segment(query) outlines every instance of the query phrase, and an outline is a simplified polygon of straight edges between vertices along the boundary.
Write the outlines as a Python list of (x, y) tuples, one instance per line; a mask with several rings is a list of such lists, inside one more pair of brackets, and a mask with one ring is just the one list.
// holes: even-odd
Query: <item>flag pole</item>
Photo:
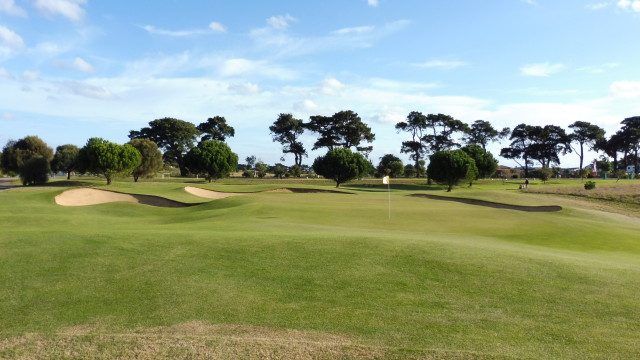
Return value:
[(384, 178), (383, 176), (383, 184), (387, 184), (388, 186), (388, 216), (389, 220), (391, 219), (391, 215), (390, 196), (390, 180), (389, 182), (390, 177), (389, 176), (385, 176)]

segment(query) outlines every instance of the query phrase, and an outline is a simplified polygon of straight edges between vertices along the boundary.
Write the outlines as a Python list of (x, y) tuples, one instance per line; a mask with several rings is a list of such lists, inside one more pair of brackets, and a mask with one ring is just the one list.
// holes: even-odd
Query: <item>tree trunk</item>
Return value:
[(448, 187), (447, 192), (451, 192), (452, 190), (453, 185), (449, 184)]
[(583, 150), (583, 143), (580, 143), (580, 170), (584, 169), (583, 168), (584, 151)]
[(72, 171), (67, 171), (67, 180), (70, 180), (71, 172)]

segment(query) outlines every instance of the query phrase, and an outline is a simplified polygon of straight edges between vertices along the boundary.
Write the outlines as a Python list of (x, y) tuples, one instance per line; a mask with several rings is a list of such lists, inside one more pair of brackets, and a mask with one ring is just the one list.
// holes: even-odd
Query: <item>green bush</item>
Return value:
[(20, 173), (20, 178), (23, 185), (34, 185), (43, 184), (48, 181), (48, 174), (50, 171), (49, 161), (46, 158), (37, 156), (29, 159), (25, 163), (21, 168)]
[(593, 181), (588, 181), (584, 183), (584, 186), (585, 190), (590, 190), (595, 189), (596, 185), (597, 184)]

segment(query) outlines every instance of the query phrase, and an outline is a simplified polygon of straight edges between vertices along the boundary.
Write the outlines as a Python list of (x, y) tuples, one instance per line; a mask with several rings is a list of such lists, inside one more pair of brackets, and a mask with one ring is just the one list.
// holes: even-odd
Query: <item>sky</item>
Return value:
[[(540, 125), (554, 124), (565, 127), (578, 120), (598, 124), (610, 135), (619, 129), (622, 119), (640, 114), (640, 0), (486, 0), (307, 0), (139, 0), (0, 0), (0, 146), (28, 135), (37, 135), (54, 148), (65, 143), (83, 146), (90, 137), (99, 137), (118, 143), (127, 143), (129, 130), (138, 130), (157, 118), (172, 117), (198, 124), (215, 115), (224, 116), (237, 133), (227, 141), (242, 160), (251, 154), (270, 164), (281, 162), (281, 145), (272, 141), (268, 128), (282, 112), (307, 121), (311, 115), (331, 115), (342, 110), (356, 111), (377, 135), (370, 158), (376, 165), (382, 155), (392, 153), (409, 163), (407, 154), (400, 154), (401, 141), (408, 140), (408, 134), (398, 134), (393, 126), (413, 111), (448, 114), (469, 124), (482, 118), (499, 128), (521, 124)], [(515, 166), (513, 161), (498, 157), (499, 149), (509, 144), (504, 140), (489, 147), (502, 165)], [(571, 153), (561, 158), (561, 167), (577, 167), (579, 156)], [(311, 151), (303, 163), (309, 164), (325, 150)], [(316, 137), (306, 133), (302, 140), (310, 150)], [(289, 154), (282, 163), (294, 164)]]

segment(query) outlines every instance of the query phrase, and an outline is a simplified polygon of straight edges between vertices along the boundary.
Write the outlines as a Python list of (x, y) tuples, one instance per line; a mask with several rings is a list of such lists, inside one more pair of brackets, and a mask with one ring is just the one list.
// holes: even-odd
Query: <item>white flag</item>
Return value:
[(383, 176), (383, 184), (387, 184), (388, 186), (389, 182), (389, 176), (385, 176), (384, 178)]

